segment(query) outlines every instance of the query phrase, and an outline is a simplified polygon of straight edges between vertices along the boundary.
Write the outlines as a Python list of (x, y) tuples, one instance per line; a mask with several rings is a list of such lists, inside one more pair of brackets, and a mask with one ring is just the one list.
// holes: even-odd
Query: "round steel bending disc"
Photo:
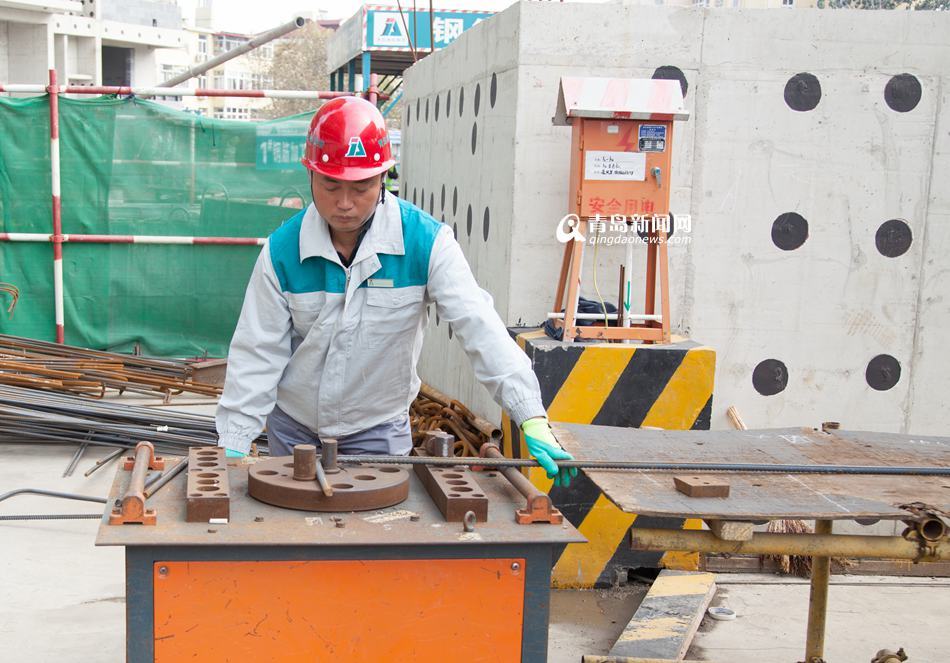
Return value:
[(272, 458), (256, 463), (249, 468), (248, 487), (251, 496), (262, 502), (281, 507), (310, 511), (335, 512), (374, 510), (402, 503), (409, 495), (409, 472), (403, 468), (390, 465), (374, 466), (341, 467), (339, 472), (326, 475), (333, 489), (333, 496), (325, 496), (316, 480), (301, 481), (293, 479), (293, 456)]

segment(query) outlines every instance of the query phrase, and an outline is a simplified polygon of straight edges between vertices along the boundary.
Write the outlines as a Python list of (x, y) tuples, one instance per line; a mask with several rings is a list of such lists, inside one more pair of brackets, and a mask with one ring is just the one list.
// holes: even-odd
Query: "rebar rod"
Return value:
[[(721, 472), (808, 474), (905, 475), (912, 476), (950, 476), (950, 467), (902, 466), (811, 465), (785, 464), (724, 463), (679, 463), (651, 461), (558, 460), (558, 467), (594, 470), (635, 470), (658, 471)], [(486, 458), (452, 458), (413, 456), (365, 455), (340, 455), (337, 461), (341, 463), (374, 464), (397, 464), (446, 466), (519, 467), (541, 467), (534, 459)]]

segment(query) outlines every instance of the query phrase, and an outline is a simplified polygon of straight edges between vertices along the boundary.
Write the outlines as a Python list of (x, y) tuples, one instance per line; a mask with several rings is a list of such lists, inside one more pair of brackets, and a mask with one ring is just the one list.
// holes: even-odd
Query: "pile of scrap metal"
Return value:
[(0, 384), (102, 398), (108, 389), (152, 395), (162, 395), (166, 403), (174, 395), (187, 392), (213, 397), (220, 396), (221, 386), (197, 381), (194, 364), (181, 360), (155, 359), (87, 349), (7, 335), (0, 335)]
[(488, 442), (500, 442), (501, 432), (499, 428), (486, 420), (474, 414), (457, 400), (452, 399), (426, 384), (422, 384), (419, 394), (410, 408), (410, 416), (413, 444), (418, 448), (428, 432), (440, 430), (452, 435), (456, 438), (453, 451), (455, 456), (465, 456), (478, 457), (481, 446)]

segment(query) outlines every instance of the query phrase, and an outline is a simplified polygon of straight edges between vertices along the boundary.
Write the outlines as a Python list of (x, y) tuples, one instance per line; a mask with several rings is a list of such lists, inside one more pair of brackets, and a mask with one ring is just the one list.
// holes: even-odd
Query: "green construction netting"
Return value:
[[(61, 190), (64, 234), (157, 235), (233, 237), (265, 237), (311, 199), (305, 170), (299, 165), (310, 113), (261, 123), (209, 119), (142, 99), (103, 97), (80, 99), (60, 97)], [(240, 311), (246, 284), (260, 248), (256, 246), (106, 244), (64, 243), (65, 342), (91, 348), (140, 352), (156, 356), (224, 356)], [(0, 98), (0, 232), (52, 234), (48, 97)], [(52, 251), (51, 243), (0, 242), (0, 280), (18, 286), (21, 298), (11, 318), (5, 311), (8, 301), (0, 302), (0, 332), (47, 340), (55, 339)]]

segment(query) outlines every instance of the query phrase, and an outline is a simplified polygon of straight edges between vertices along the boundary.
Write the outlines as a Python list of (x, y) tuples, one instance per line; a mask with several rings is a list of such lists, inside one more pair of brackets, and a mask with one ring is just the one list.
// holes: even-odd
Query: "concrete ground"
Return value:
[[(107, 662), (124, 659), (124, 566), (122, 549), (93, 546), (98, 520), (60, 521), (0, 522), (0, 549), (4, 554), (0, 596), (0, 659), (7, 661)], [(912, 663), (944, 663), (950, 659), (950, 579), (834, 576), (830, 597), (826, 658), (833, 663), (867, 662), (879, 648), (905, 647)], [(720, 574), (715, 604), (727, 605), (739, 614), (734, 622), (703, 622), (689, 655), (694, 659), (736, 663), (792, 662), (802, 659), (808, 598), (808, 585), (798, 580), (765, 575)], [(583, 654), (605, 654), (634, 613), (647, 588), (643, 584), (609, 590), (556, 591), (551, 601), (550, 663), (578, 662)], [(73, 446), (0, 444), (0, 493), (26, 486), (105, 497), (115, 471), (114, 462), (86, 479), (82, 473), (109, 450), (89, 450), (71, 478), (60, 477), (74, 450)], [(35, 496), (17, 496), (0, 504), (0, 514), (51, 513), (101, 513), (102, 505)]]

